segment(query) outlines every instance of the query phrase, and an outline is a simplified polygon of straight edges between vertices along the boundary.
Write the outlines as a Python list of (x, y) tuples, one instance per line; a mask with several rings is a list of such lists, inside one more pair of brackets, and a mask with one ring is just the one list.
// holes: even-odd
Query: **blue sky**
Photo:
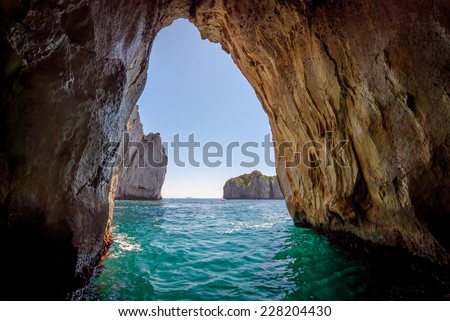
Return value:
[[(198, 30), (186, 20), (179, 19), (159, 33), (153, 45), (146, 87), (138, 102), (145, 133), (154, 132), (161, 133), (162, 140), (169, 143), (167, 152), (169, 159), (168, 169), (162, 193), (164, 198), (177, 197), (222, 197), (223, 186), (227, 179), (256, 169), (268, 175), (275, 175), (275, 169), (264, 162), (264, 151), (261, 145), (265, 135), (271, 133), (267, 117), (251, 86), (234, 63), (229, 55), (222, 50), (220, 45), (201, 39)], [(227, 146), (232, 142), (238, 142), (240, 146), (246, 142), (252, 141), (259, 143), (259, 148), (248, 148), (249, 151), (257, 153), (261, 160), (257, 166), (243, 169), (240, 162), (252, 162), (252, 158), (242, 155), (239, 148), (233, 148), (232, 167), (226, 167), (226, 157), (209, 158), (211, 162), (219, 161), (223, 164), (214, 168), (208, 167), (202, 162), (203, 146), (210, 141), (220, 142), (225, 155)], [(187, 141), (189, 135), (194, 134), (195, 140), (202, 144), (195, 151), (195, 160), (201, 163), (199, 167), (191, 166), (188, 162), (187, 148), (180, 149), (180, 160), (186, 163), (185, 167), (177, 166), (174, 162), (173, 148), (169, 146), (177, 133), (182, 141)], [(217, 151), (215, 147), (210, 147), (211, 152)], [(273, 161), (273, 149), (270, 157)]]

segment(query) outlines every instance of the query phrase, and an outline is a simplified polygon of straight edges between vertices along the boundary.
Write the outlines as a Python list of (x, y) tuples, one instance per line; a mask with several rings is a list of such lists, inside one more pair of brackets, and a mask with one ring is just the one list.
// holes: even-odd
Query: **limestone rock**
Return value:
[[(178, 18), (187, 18), (198, 27), (203, 37), (222, 44), (253, 87), (268, 116), (276, 143), (291, 142), (300, 160), (308, 160), (319, 166), (284, 166), (294, 156), (292, 148), (276, 154), (277, 174), (290, 214), (298, 225), (310, 226), (329, 234), (338, 233), (353, 235), (373, 244), (400, 248), (435, 262), (449, 264), (450, 258), (450, 128), (449, 70), (450, 66), (450, 9), (447, 0), (381, 0), (377, 1), (355, 0), (314, 1), (310, 0), (253, 0), (81, 1), (62, 1), (2, 1), (0, 5), (0, 69), (2, 102), (0, 108), (0, 242), (4, 263), (0, 268), (1, 277), (19, 279), (27, 288), (5, 286), (0, 290), (10, 298), (41, 297), (85, 283), (112, 241), (111, 219), (117, 172), (108, 165), (103, 148), (106, 142), (119, 141), (126, 123), (144, 87), (151, 45), (158, 31)], [(340, 141), (348, 141), (342, 148), (325, 155), (325, 148), (305, 149), (310, 141), (333, 147)], [(39, 262), (31, 272), (29, 262)]]
[(283, 197), (276, 176), (269, 177), (264, 175), (260, 172), (256, 170), (249, 174), (245, 174), (228, 180), (225, 184), (223, 190), (224, 191), (223, 196), (224, 199), (282, 199)]
[(448, 91), (450, 58), (449, 6), (446, 1), (335, 1), (285, 1), (251, 1), (201, 1), (194, 13), (194, 21), (204, 38), (221, 43), (252, 85), (268, 115), (274, 139), (278, 145), (285, 143), (292, 144), (282, 152), (276, 151), (277, 176), (292, 218), (298, 226), (312, 227), (330, 235), (353, 235), (373, 244), (403, 248), (413, 254), (447, 265), (450, 261), (450, 201), (450, 171), (450, 100)]
[(161, 199), (161, 191), (165, 178), (167, 167), (167, 157), (159, 133), (144, 135), (137, 105), (133, 110), (127, 125), (126, 132), (129, 136), (128, 148), (125, 148), (125, 152), (123, 155), (123, 165), (121, 173), (119, 177), (115, 194), (115, 198), (121, 200), (138, 200)]

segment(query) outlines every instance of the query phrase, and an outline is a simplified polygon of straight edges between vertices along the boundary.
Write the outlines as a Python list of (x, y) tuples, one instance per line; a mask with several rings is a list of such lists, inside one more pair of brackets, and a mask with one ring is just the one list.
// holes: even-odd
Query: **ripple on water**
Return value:
[(84, 299), (117, 300), (322, 300), (353, 299), (365, 297), (375, 282), (366, 264), (332, 247), (325, 238), (310, 230), (293, 227), (283, 201), (233, 201), (180, 199), (156, 201), (116, 201), (113, 227), (114, 241), (109, 255), (104, 262), (100, 273), (92, 280), (92, 284), (84, 290)]

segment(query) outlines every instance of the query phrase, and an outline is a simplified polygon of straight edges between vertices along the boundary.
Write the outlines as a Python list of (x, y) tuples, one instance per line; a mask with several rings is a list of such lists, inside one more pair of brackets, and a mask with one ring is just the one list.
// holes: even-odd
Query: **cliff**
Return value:
[(256, 170), (251, 173), (242, 175), (228, 180), (225, 184), (223, 190), (223, 198), (226, 199), (284, 199), (280, 188), (276, 176), (266, 176)]
[(126, 127), (126, 131), (129, 141), (126, 143), (122, 141), (122, 146), (127, 145), (123, 159), (122, 169), (119, 176), (115, 194), (115, 198), (119, 200), (137, 200), (162, 199), (161, 192), (165, 177), (167, 168), (167, 158), (159, 133), (144, 135), (139, 113), (137, 105), (135, 106)]
[[(148, 62), (153, 41), (160, 30), (178, 18), (187, 18), (199, 28), (202, 37), (221, 44), (251, 84), (269, 118), (274, 140), (279, 144), (290, 143), (292, 148), (276, 153), (277, 176), (291, 216), (297, 225), (311, 227), (330, 235), (337, 234), (350, 245), (366, 248), (367, 244), (398, 249), (447, 266), (450, 261), (450, 174), (450, 100), (449, 96), (450, 8), (448, 1), (398, 0), (348, 0), (322, 1), (302, 0), (232, 1), (216, 0), (118, 1), (2, 1), (0, 5), (0, 95), (0, 249), (5, 263), (0, 266), (3, 293), (10, 298), (42, 298), (86, 283), (113, 239), (111, 226), (116, 171), (108, 165), (102, 148), (106, 142), (120, 141), (124, 127), (146, 83)], [(288, 166), (297, 154), (304, 164)], [(31, 271), (29, 262), (39, 262)]]

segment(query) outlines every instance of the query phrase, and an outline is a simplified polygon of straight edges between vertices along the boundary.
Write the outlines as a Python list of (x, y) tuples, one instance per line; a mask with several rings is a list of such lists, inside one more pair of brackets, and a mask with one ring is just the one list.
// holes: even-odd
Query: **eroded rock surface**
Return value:
[[(337, 232), (355, 236), (375, 244), (393, 246), (436, 262), (448, 264), (450, 245), (450, 174), (450, 100), (449, 96), (450, 40), (450, 6), (446, 0), (356, 1), (269, 0), (265, 1), (184, 0), (69, 1), (2, 1), (0, 5), (0, 63), (2, 103), (0, 109), (0, 243), (4, 252), (1, 277), (19, 276), (28, 289), (26, 295), (34, 297), (76, 286), (87, 279), (111, 241), (111, 221), (115, 181), (114, 170), (104, 165), (103, 143), (118, 140), (145, 84), (150, 49), (157, 32), (177, 18), (188, 18), (198, 27), (203, 37), (222, 44), (251, 84), (269, 117), (274, 138), (277, 142), (290, 141), (297, 152), (302, 152), (306, 142), (314, 141), (326, 145), (327, 132), (332, 132), (330, 146), (343, 140), (349, 143), (330, 156), (332, 161), (325, 162), (324, 149), (307, 149), (299, 159), (322, 162), (316, 167), (299, 166), (286, 168), (285, 160), (292, 160), (292, 149), (277, 155), (277, 175), (291, 215), (298, 225), (310, 226), (328, 233)], [(16, 288), (2, 287), (3, 293), (24, 298), (24, 292)], [(31, 261), (39, 263), (30, 270)]]
[(223, 198), (226, 199), (284, 199), (276, 176), (266, 176), (258, 171), (254, 171), (249, 174), (244, 174), (234, 178), (229, 179), (225, 184), (223, 190)]
[[(351, 234), (373, 243), (405, 248), (412, 253), (436, 261), (449, 263), (450, 238), (445, 231), (449, 229), (450, 197), (448, 166), (449, 162), (450, 102), (448, 91), (449, 77), (449, 6), (443, 1), (378, 1), (306, 1), (228, 2), (216, 1), (214, 6), (203, 0), (195, 13), (195, 22), (204, 37), (222, 44), (251, 83), (268, 114), (275, 142), (292, 142), (303, 163), (292, 168), (284, 165), (293, 159), (292, 150), (286, 149), (283, 155), (277, 153), (277, 175), (291, 214), (297, 225), (313, 227), (330, 234), (337, 232)], [(336, 147), (339, 141), (348, 141), (345, 146), (326, 157), (324, 149), (303, 149), (309, 141)], [(305, 159), (322, 161), (318, 167), (305, 166)]]
[(118, 179), (117, 187), (115, 193), (115, 199), (122, 200), (139, 200), (162, 199), (161, 192), (165, 177), (167, 168), (167, 158), (163, 144), (159, 133), (151, 133), (145, 136), (139, 114), (137, 105), (133, 110), (126, 127), (128, 143), (124, 154), (122, 154), (123, 160), (122, 169)]

